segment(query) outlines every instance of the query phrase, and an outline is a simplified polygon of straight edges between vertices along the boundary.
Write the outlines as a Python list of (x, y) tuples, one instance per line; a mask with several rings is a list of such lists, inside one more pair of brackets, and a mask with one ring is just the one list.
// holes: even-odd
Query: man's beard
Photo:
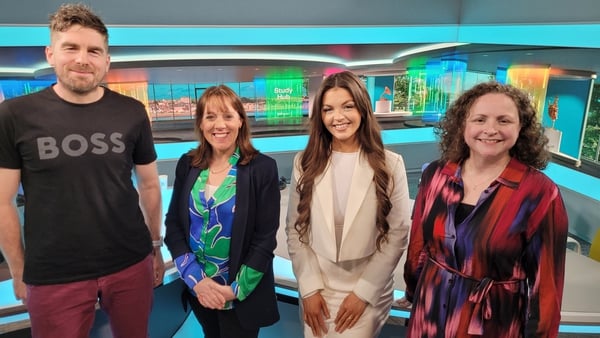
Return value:
[(82, 95), (87, 94), (95, 90), (99, 86), (99, 82), (94, 79), (90, 81), (84, 81), (76, 79), (67, 79), (65, 84), (68, 89), (77, 94)]

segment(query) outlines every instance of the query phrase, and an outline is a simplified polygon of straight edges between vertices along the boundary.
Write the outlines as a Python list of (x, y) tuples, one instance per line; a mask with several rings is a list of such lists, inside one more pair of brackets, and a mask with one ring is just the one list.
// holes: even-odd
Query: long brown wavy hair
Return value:
[(258, 153), (258, 150), (253, 147), (250, 140), (251, 134), (246, 113), (240, 98), (233, 90), (224, 85), (220, 85), (207, 88), (198, 101), (196, 106), (195, 121), (195, 132), (199, 140), (199, 146), (191, 150), (189, 154), (192, 158), (192, 166), (202, 169), (207, 169), (213, 153), (213, 148), (204, 136), (200, 128), (203, 117), (206, 111), (207, 106), (218, 107), (219, 110), (223, 111), (227, 110), (227, 105), (230, 105), (239, 115), (242, 121), (236, 141), (236, 145), (240, 151), (240, 158), (238, 162), (239, 165), (244, 165), (251, 161)]
[(521, 129), (516, 143), (509, 151), (509, 155), (532, 167), (539, 169), (544, 169), (549, 161), (550, 155), (547, 149), (548, 139), (543, 133), (543, 129), (537, 117), (537, 113), (527, 93), (513, 86), (491, 81), (476, 85), (464, 93), (450, 106), (440, 124), (434, 131), (440, 138), (441, 160), (445, 162), (460, 162), (469, 157), (469, 148), (465, 142), (464, 138), (465, 122), (471, 108), (475, 101), (485, 94), (494, 93), (504, 94), (513, 100), (518, 110)]
[(354, 100), (355, 105), (361, 116), (361, 124), (356, 132), (361, 149), (361, 156), (365, 156), (374, 171), (374, 181), (376, 186), (377, 208), (377, 214), (375, 224), (379, 232), (377, 239), (377, 248), (380, 249), (381, 244), (387, 240), (389, 225), (386, 218), (390, 211), (392, 206), (389, 195), (391, 174), (386, 165), (385, 156), (385, 151), (380, 132), (380, 127), (373, 113), (370, 97), (362, 80), (351, 72), (345, 71), (328, 76), (322, 83), (314, 99), (311, 116), (309, 121), (310, 127), (309, 137), (307, 146), (303, 153), (300, 161), (301, 173), (296, 189), (300, 196), (299, 203), (297, 207), (298, 217), (294, 226), (300, 237), (301, 242), (307, 244), (310, 230), (310, 216), (315, 178), (324, 172), (329, 163), (332, 150), (332, 135), (325, 126), (322, 118), (323, 98), (326, 92), (333, 88), (342, 88), (348, 91)]

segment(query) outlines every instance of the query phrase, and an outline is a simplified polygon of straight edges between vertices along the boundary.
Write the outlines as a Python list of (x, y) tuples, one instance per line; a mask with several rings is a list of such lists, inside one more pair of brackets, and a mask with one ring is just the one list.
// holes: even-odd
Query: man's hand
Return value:
[(153, 270), (154, 282), (153, 280), (154, 287), (156, 287), (160, 286), (163, 282), (165, 271), (165, 265), (160, 248), (154, 248), (153, 253)]
[(13, 288), (16, 300), (21, 300), (25, 305), (27, 301), (27, 294), (26, 285), (22, 280), (21, 278), (13, 278)]

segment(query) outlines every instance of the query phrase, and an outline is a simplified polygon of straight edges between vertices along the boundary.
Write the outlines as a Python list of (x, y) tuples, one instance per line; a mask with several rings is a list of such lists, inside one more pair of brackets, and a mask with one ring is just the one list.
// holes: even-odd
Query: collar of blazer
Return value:
[[(367, 195), (369, 188), (373, 182), (374, 171), (370, 166), (365, 156), (361, 153), (358, 157), (354, 169), (350, 185), (349, 196), (344, 217), (344, 227), (342, 241), (343, 241), (351, 227), (360, 207)], [(326, 216), (324, 220), (327, 227), (332, 236), (335, 236), (335, 231), (333, 205), (333, 174), (331, 163), (326, 168), (322, 175), (315, 180), (315, 195), (316, 199), (313, 203), (313, 207), (318, 205), (323, 211)]]

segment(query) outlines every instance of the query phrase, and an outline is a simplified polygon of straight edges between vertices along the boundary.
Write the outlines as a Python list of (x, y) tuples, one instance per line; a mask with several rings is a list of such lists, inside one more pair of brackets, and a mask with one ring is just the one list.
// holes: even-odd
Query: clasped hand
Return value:
[[(304, 321), (311, 329), (314, 337), (321, 337), (328, 332), (327, 326), (325, 320), (330, 318), (330, 314), (326, 303), (320, 292), (318, 292), (310, 296), (302, 299), (303, 305)], [(355, 325), (366, 309), (367, 304), (358, 297), (352, 292), (343, 300), (338, 310), (334, 323), (336, 332), (342, 333), (347, 329), (351, 328)]]
[(211, 309), (223, 309), (226, 302), (235, 299), (235, 296), (230, 286), (226, 285), (221, 285), (210, 278), (204, 278), (198, 283), (193, 288), (198, 300), (202, 306)]

